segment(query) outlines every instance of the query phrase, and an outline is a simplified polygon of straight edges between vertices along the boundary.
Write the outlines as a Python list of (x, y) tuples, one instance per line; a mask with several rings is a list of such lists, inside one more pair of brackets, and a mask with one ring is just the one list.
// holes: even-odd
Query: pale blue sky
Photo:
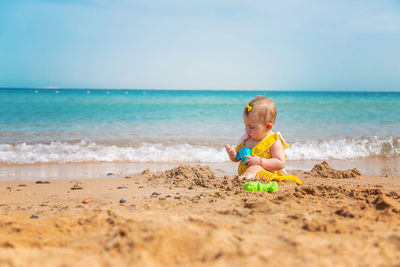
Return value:
[(245, 1), (225, 0), (183, 1), (85, 0), (0, 0), (0, 87), (114, 88), (185, 89), (338, 90), (400, 91), (400, 0), (347, 0), (327, 1), (319, 0), (277, 1), (261, 0)]

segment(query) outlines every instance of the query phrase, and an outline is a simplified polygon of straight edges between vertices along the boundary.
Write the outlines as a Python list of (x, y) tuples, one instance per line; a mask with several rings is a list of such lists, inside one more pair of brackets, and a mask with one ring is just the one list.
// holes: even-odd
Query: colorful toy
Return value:
[(245, 182), (244, 185), (244, 189), (245, 191), (256, 192), (262, 191), (273, 192), (278, 192), (278, 186), (277, 182), (274, 181), (270, 182), (267, 184), (260, 183), (259, 181), (255, 181), (251, 182)]
[(252, 156), (252, 152), (250, 148), (248, 147), (242, 147), (238, 152), (236, 156), (237, 161), (238, 160), (241, 160), (242, 165), (245, 161), (249, 160), (245, 157), (248, 156)]
[(255, 178), (260, 180), (261, 179), (267, 181), (265, 182), (275, 181), (279, 182), (283, 181), (288, 180), (295, 182), (298, 184), (303, 184), (303, 182), (297, 177), (293, 175), (286, 175), (280, 176), (282, 175), (276, 175), (270, 172), (265, 170), (258, 171)]

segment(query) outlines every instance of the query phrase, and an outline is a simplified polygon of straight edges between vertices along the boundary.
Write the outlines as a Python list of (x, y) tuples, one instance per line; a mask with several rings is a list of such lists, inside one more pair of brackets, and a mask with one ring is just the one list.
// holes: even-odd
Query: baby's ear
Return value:
[(267, 130), (271, 130), (273, 128), (273, 124), (272, 123), (268, 123), (266, 124)]

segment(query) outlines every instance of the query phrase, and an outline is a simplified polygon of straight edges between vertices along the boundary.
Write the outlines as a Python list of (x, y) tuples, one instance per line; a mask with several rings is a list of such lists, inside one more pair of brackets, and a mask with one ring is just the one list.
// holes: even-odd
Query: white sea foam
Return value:
[(388, 137), (386, 138), (374, 137), (372, 138), (350, 139), (351, 138), (323, 141), (316, 141), (300, 142), (294, 143), (288, 148), (287, 153), (289, 159), (294, 160), (309, 160), (314, 159), (314, 160), (337, 159), (349, 159), (362, 158), (374, 156), (383, 156), (385, 157), (400, 156), (400, 139), (397, 137)]
[(91, 162), (224, 162), (229, 160), (223, 148), (219, 150), (214, 148), (202, 146), (196, 146), (185, 144), (170, 146), (166, 146), (159, 144), (148, 144), (144, 143), (137, 147), (123, 147), (100, 145), (93, 142), (82, 141), (74, 144), (59, 142), (52, 142), (49, 144), (28, 144), (24, 143), (12, 145), (8, 144), (0, 144), (0, 162), (12, 164), (22, 164), (45, 163), (55, 162), (56, 163)]
[[(11, 164), (58, 163), (99, 162), (166, 162), (171, 163), (178, 162), (228, 162), (229, 159), (222, 145), (218, 148), (205, 146), (185, 144), (173, 145), (156, 144), (142, 143), (135, 147), (120, 147), (113, 145), (105, 145), (87, 141), (81, 141), (77, 143), (53, 142), (48, 144), (40, 143), (28, 144), (24, 143), (14, 144), (0, 144), (0, 162)], [(383, 156), (387, 157), (400, 156), (400, 140), (396, 137), (380, 138), (376, 137), (367, 139), (345, 139), (322, 141), (294, 142), (288, 149), (287, 152), (289, 160), (309, 160), (342, 159), (361, 158), (373, 156)]]

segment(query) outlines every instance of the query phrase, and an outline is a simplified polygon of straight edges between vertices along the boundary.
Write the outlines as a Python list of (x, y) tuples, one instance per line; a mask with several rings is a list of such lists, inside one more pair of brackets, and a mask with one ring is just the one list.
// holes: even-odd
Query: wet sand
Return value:
[(50, 180), (48, 184), (22, 180), (0, 183), (0, 266), (162, 266), (166, 265), (215, 266), (292, 266), (296, 265), (315, 266), (398, 266), (400, 259), (400, 177), (391, 175), (379, 176), (359, 176), (357, 172), (332, 170), (325, 166), (310, 172), (293, 171), (305, 184), (299, 185), (289, 181), (281, 182), (277, 193), (260, 192), (252, 193), (242, 190), (243, 182), (230, 175), (224, 177), (207, 166), (181, 166), (158, 172), (148, 170), (135, 174), (126, 170), (104, 173), (101, 179)]
[[(92, 163), (73, 163), (63, 164), (51, 163), (29, 164), (24, 165), (12, 164), (4, 164), (0, 163), (0, 181), (29, 181), (41, 179), (62, 180), (73, 180), (103, 178), (108, 173), (113, 173), (121, 176), (133, 174), (149, 169), (153, 171), (164, 171), (176, 167), (179, 163), (134, 163), (124, 162), (102, 163), (94, 162)], [(342, 160), (329, 160), (329, 164), (334, 168), (343, 170), (356, 167), (365, 175), (370, 176), (400, 175), (400, 158), (369, 158)], [(218, 176), (233, 175), (237, 174), (237, 163), (231, 162), (225, 162), (221, 163), (203, 163), (212, 169)], [(313, 166), (321, 162), (316, 160), (288, 160), (287, 165), (287, 170), (311, 170)], [(197, 165), (192, 163), (189, 165)]]

